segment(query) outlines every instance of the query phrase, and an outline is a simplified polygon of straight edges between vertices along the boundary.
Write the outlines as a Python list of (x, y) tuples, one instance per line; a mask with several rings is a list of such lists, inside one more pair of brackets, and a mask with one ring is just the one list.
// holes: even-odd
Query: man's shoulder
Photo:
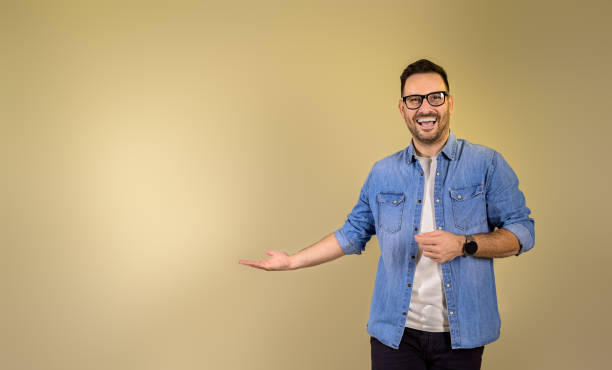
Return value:
[(376, 161), (373, 166), (372, 170), (387, 170), (396, 167), (400, 165), (405, 164), (409, 161), (408, 155), (408, 151), (409, 147), (399, 150), (394, 153), (388, 155)]
[(457, 149), (458, 159), (469, 160), (481, 160), (488, 161), (492, 160), (495, 156), (499, 154), (497, 150), (485, 145), (473, 143), (465, 139), (457, 139), (457, 143), (458, 151)]

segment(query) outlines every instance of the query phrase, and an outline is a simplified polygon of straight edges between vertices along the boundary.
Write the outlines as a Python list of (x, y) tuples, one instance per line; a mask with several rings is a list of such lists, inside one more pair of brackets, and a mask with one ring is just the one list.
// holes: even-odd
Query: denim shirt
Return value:
[[(372, 235), (376, 234), (381, 250), (367, 329), (369, 334), (388, 346), (398, 348), (402, 337), (409, 308), (418, 247), (413, 235), (418, 235), (423, 204), (424, 184), (423, 170), (415, 156), (413, 144), (375, 163), (362, 188), (357, 202), (342, 228), (336, 230), (334, 234), (345, 254), (361, 254)], [(529, 217), (530, 211), (526, 206), (524, 195), (518, 188), (518, 177), (500, 154), (492, 149), (459, 139), (451, 132), (446, 144), (438, 155), (434, 191), (434, 200), (436, 228), (460, 235), (486, 233), (500, 227), (510, 231), (520, 240), (520, 255), (534, 246), (534, 221)], [(493, 258), (456, 257), (441, 265), (443, 285), (447, 306), (452, 348), (475, 348), (498, 339), (501, 324), (497, 304)]]

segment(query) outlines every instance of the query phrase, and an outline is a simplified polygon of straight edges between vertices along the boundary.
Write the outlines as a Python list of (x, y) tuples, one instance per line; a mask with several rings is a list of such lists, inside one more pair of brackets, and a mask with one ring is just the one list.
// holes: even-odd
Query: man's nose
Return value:
[(423, 100), (420, 107), (418, 108), (417, 113), (426, 113), (435, 112), (435, 109), (429, 103), (427, 99), (423, 99)]

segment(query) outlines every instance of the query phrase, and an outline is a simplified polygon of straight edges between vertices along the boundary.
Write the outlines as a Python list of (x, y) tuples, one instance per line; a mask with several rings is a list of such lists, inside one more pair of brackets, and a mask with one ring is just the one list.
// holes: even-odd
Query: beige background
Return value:
[(369, 368), (369, 341), (365, 330), (378, 253), (375, 238), (363, 256), (350, 256), (320, 267), (292, 272), (268, 273), (236, 264), (239, 258), (260, 259), (268, 247), (295, 253), (342, 225), (373, 162), (408, 145), (410, 137), (398, 112), (399, 75), (407, 63), (425, 56), (447, 68), (456, 109), (450, 125), (458, 136), (499, 149), (516, 171), (536, 222), (536, 249), (520, 257), (495, 261), (503, 336), (485, 350), (483, 369), (606, 369), (610, 340), (610, 188), (611, 8), (607, 1), (536, 2), (396, 1), (310, 1), (94, 2), (84, 1), (3, 1), (0, 9), (2, 44), (0, 63), (1, 186), (1, 291), (0, 368), (9, 370), (365, 369)]

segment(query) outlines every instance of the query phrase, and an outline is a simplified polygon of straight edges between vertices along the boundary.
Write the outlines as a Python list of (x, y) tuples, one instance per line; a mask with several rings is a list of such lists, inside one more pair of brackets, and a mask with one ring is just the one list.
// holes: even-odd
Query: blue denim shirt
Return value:
[[(343, 226), (334, 233), (345, 254), (361, 254), (372, 235), (376, 234), (381, 250), (367, 329), (369, 334), (390, 347), (398, 348), (402, 337), (409, 308), (418, 247), (414, 237), (419, 231), (424, 190), (423, 170), (415, 156), (414, 146), (410, 146), (375, 163), (360, 193), (358, 201)], [(458, 139), (451, 132), (445, 145), (437, 157), (434, 198), (436, 228), (460, 235), (492, 232), (496, 228), (504, 228), (515, 234), (521, 244), (520, 255), (534, 246), (534, 221), (529, 217), (530, 211), (526, 206), (524, 195), (518, 188), (517, 176), (499, 153), (489, 148)], [(493, 258), (456, 257), (441, 265), (443, 285), (447, 306), (452, 348), (473, 348), (492, 342), (499, 337), (500, 325), (495, 284)]]

